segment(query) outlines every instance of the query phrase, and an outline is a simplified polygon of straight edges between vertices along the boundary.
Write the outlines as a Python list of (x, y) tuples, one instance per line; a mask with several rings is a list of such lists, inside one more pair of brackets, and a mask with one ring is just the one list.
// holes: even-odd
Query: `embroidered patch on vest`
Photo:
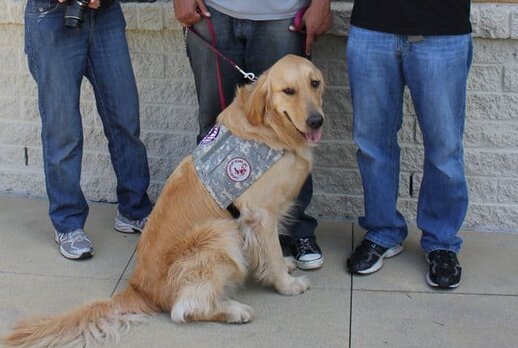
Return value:
[(250, 165), (245, 159), (241, 158), (232, 158), (228, 163), (226, 168), (227, 174), (231, 180), (238, 182), (244, 181), (249, 177), (251, 172)]
[(271, 149), (267, 145), (253, 141), (244, 140), (235, 136), (222, 125), (215, 127), (207, 134), (193, 153), (194, 164), (198, 175), (206, 188), (221, 208), (225, 209), (251, 185), (282, 156), (283, 152)]
[(218, 126), (214, 126), (209, 132), (201, 141), (200, 144), (203, 145), (209, 144), (216, 140), (217, 136), (218, 136), (220, 131), (220, 127)]

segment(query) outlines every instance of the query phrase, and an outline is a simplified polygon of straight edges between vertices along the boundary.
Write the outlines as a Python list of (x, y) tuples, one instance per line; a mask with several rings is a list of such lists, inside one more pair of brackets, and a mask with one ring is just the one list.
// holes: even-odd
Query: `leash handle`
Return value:
[(305, 31), (301, 30), (303, 29), (303, 22), (302, 24), (303, 18), (305, 13), (309, 6), (305, 6), (298, 10), (293, 20), (292, 24), (295, 29), (296, 30), (302, 33), (304, 36), (303, 50), (305, 53), (306, 49), (306, 35)]
[(298, 10), (293, 20), (293, 23), (292, 23), (296, 30), (301, 30), (303, 25), (302, 21), (305, 13), (308, 8), (308, 6), (305, 6)]

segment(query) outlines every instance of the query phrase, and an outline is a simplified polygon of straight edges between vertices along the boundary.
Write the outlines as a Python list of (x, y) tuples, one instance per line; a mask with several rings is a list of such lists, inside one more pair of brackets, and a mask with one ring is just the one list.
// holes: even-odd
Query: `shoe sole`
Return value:
[[(60, 246), (59, 247), (59, 250), (63, 257), (64, 257), (71, 260), (79, 260), (88, 259), (94, 256), (94, 252), (92, 251), (83, 252), (83, 253), (79, 255), (75, 254), (71, 254), (67, 252)], [(59, 246), (59, 241), (56, 238), (55, 241)]]
[(70, 254), (68, 253), (60, 247), (60, 253), (66, 258), (72, 260), (80, 260), (92, 258), (94, 255), (94, 253), (92, 252), (85, 252), (79, 255)]
[(140, 233), (142, 232), (142, 229), (140, 229), (132, 225), (126, 223), (119, 220), (116, 220), (114, 227), (114, 229), (118, 232), (129, 234)]
[(321, 258), (316, 260), (310, 261), (299, 261), (295, 260), (296, 265), (298, 269), (304, 270), (308, 270), (317, 269), (322, 267), (324, 263), (324, 257), (322, 256)]
[(355, 273), (362, 274), (370, 274), (375, 272), (382, 268), (383, 264), (383, 260), (386, 258), (390, 258), (396, 256), (402, 252), (403, 248), (400, 244), (399, 246), (391, 248), (388, 249), (385, 253), (381, 255), (378, 261), (369, 268), (364, 270), (358, 271)]

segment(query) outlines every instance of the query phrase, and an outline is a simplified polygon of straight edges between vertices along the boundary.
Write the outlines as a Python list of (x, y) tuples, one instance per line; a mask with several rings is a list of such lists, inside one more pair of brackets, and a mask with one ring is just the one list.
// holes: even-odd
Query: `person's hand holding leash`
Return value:
[(210, 17), (210, 14), (203, 0), (173, 0), (175, 16), (178, 21), (181, 25), (185, 27), (189, 27), (197, 23), (204, 17)]
[(310, 5), (302, 16), (301, 20), (295, 20), (293, 25), (289, 27), (290, 30), (295, 31), (304, 32), (306, 35), (305, 47), (306, 55), (310, 55), (314, 42), (330, 28), (332, 23), (331, 9), (329, 0), (312, 0)]

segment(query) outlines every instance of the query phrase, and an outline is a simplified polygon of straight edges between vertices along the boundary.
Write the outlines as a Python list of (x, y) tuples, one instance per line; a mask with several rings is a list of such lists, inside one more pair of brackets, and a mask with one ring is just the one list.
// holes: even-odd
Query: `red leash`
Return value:
[(221, 109), (225, 109), (227, 105), (223, 91), (222, 81), (220, 68), (218, 56), (222, 58), (226, 61), (242, 74), (244, 78), (248, 79), (253, 82), (257, 80), (257, 78), (254, 73), (246, 72), (242, 69), (233, 61), (229, 58), (222, 54), (216, 47), (216, 39), (215, 30), (212, 22), (209, 17), (203, 16), (207, 22), (210, 37), (212, 42), (208, 41), (192, 27), (187, 27), (186, 29), (197, 36), (200, 39), (215, 53), (216, 63), (216, 70), (218, 89), (220, 101)]

